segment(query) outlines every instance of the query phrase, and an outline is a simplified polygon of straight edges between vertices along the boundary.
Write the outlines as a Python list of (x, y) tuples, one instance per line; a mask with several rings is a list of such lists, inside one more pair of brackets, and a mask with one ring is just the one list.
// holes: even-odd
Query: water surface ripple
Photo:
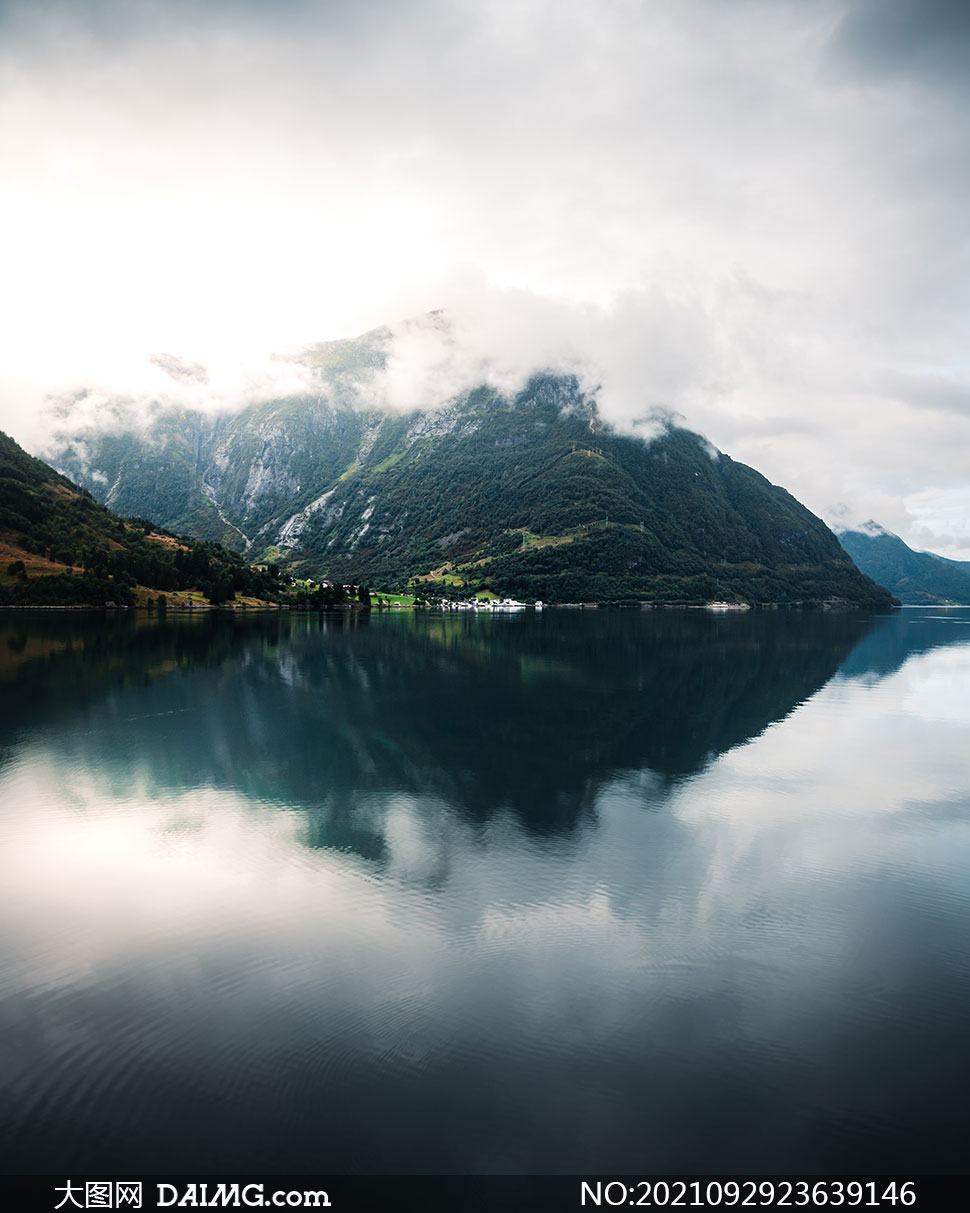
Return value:
[(880, 1172), (961, 1170), (968, 1119), (963, 1086), (970, 1059), (970, 761), (970, 611), (933, 608), (888, 616), (547, 611), (504, 618), (417, 614), (136, 619), (18, 614), (0, 621), (0, 1130), (6, 1171), (105, 1172)]

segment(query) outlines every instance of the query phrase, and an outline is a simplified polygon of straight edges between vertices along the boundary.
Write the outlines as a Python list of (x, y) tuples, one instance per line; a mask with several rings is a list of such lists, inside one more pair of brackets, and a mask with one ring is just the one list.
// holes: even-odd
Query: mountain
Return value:
[(914, 551), (897, 536), (870, 521), (860, 530), (844, 531), (838, 536), (842, 546), (863, 572), (889, 589), (903, 603), (909, 605), (948, 604), (970, 604), (970, 563), (946, 560), (932, 553)]
[(934, 553), (927, 553), (934, 556), (938, 560), (947, 565), (953, 567), (970, 575), (970, 561), (959, 561), (949, 558), (940, 556)]
[(403, 411), (360, 406), (353, 385), (371, 382), (386, 360), (388, 334), (380, 329), (359, 340), (315, 346), (303, 356), (321, 383), (319, 394), (273, 400), (221, 415), (159, 408), (146, 424), (71, 431), (69, 416), (51, 460), (110, 507), (234, 546), (253, 560), (278, 563), (297, 576), (402, 587), (417, 577), (431, 593), (487, 588), (497, 593), (554, 601), (706, 602), (713, 599), (816, 604), (832, 600), (879, 609), (892, 605), (890, 594), (860, 574), (826, 526), (781, 488), (714, 449), (701, 436), (667, 423), (649, 440), (609, 428), (573, 378), (542, 374), (511, 398), (483, 385), (440, 408)]
[(277, 588), (274, 577), (251, 568), (238, 554), (220, 546), (173, 535), (141, 519), (123, 519), (94, 500), (91, 494), (18, 446), (10, 437), (0, 432), (0, 606), (128, 605), (145, 604), (158, 592), (174, 604), (207, 598), (211, 602), (222, 602), (248, 595), (252, 601), (273, 597)]

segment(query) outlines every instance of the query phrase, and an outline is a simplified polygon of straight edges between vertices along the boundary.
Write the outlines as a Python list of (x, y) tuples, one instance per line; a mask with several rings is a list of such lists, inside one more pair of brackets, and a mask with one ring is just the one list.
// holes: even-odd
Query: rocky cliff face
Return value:
[(149, 518), (178, 531), (218, 540), (256, 559), (277, 542), (287, 525), (320, 498), (320, 485), (337, 480), (358, 457), (382, 419), (331, 406), (313, 397), (259, 404), (229, 416), (159, 410), (147, 428), (132, 428), (101, 434), (88, 429), (62, 440), (50, 455), (53, 463), (118, 513)]

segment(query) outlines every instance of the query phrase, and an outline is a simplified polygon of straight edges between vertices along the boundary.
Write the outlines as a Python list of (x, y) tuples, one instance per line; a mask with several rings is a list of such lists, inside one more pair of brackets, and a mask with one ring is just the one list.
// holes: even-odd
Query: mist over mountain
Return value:
[(859, 574), (827, 527), (786, 492), (713, 448), (707, 441), (657, 412), (617, 428), (604, 420), (596, 393), (575, 374), (502, 375), (484, 359), (471, 365), (444, 315), (434, 313), (417, 321), (409, 343), (395, 343), (391, 329), (376, 329), (356, 339), (309, 346), (288, 358), (307, 372), (312, 391), (216, 412), (161, 406), (129, 424), (121, 412), (71, 428), (73, 412), (66, 412), (50, 460), (114, 510), (234, 547), (252, 561), (278, 563), (297, 576), (398, 586), (420, 577), (428, 590), (482, 589), (551, 601), (708, 601), (719, 598), (784, 603), (836, 600), (876, 607), (890, 606), (890, 595)]
[(970, 604), (970, 563), (951, 560), (929, 552), (914, 551), (902, 539), (872, 521), (859, 530), (848, 530), (839, 534), (839, 541), (861, 570), (887, 588), (905, 605), (950, 604)]

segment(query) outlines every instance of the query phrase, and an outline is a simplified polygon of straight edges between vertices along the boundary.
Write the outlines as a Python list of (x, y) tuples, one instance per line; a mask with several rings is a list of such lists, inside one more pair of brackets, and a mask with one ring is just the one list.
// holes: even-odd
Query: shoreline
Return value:
[[(457, 607), (436, 605), (396, 604), (392, 607), (363, 606), (353, 603), (318, 608), (289, 604), (242, 605), (234, 606), (203, 604), (169, 606), (163, 609), (141, 605), (37, 604), (0, 604), (0, 612), (95, 612), (107, 615), (133, 614), (155, 616), (217, 614), (226, 615), (272, 613), (326, 614), (343, 612), (389, 614), (405, 611), (433, 611), (445, 614), (458, 613)], [(643, 610), (705, 611), (713, 615), (741, 616), (751, 612), (798, 611), (829, 614), (856, 611), (873, 611), (886, 614), (905, 609), (966, 609), (970, 604), (903, 604), (882, 609), (846, 602), (807, 605), (803, 602), (746, 604), (633, 602), (629, 603), (589, 602), (553, 603), (545, 602), (539, 610), (529, 603), (517, 608), (493, 608), (481, 611), (469, 610), (473, 614), (517, 614), (527, 610), (539, 615), (548, 610)]]

